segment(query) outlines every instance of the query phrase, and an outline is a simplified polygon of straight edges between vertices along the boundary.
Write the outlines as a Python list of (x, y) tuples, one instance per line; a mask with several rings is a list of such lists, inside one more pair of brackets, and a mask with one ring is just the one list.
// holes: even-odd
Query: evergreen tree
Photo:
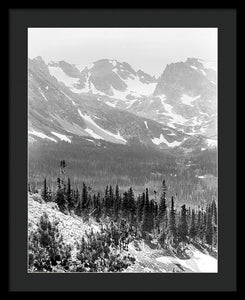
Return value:
[(47, 186), (46, 177), (44, 180), (43, 187), (41, 195), (44, 201), (47, 202), (49, 201), (48, 194), (48, 190)]
[(196, 227), (195, 212), (196, 211), (192, 210), (191, 221), (190, 230), (189, 234), (191, 238), (195, 240), (197, 232)]
[(60, 177), (57, 178), (57, 188), (55, 201), (62, 212), (67, 212), (68, 207), (67, 202), (65, 191), (66, 190), (65, 183), (65, 169), (66, 165), (64, 160), (60, 162)]
[(187, 216), (187, 211), (185, 205), (182, 205), (181, 208), (181, 213), (180, 220), (178, 226), (178, 237), (179, 241), (186, 242), (187, 242), (188, 231)]
[(52, 201), (52, 192), (50, 187), (48, 190), (47, 199), (47, 201), (50, 202)]
[(160, 229), (162, 229), (167, 225), (166, 223), (167, 221), (166, 214), (167, 216), (166, 211), (167, 208), (166, 203), (166, 192), (167, 188), (165, 182), (165, 180), (163, 180), (161, 191), (160, 202), (158, 213), (158, 218), (157, 216), (158, 222)]
[(126, 192), (123, 193), (122, 206), (122, 216), (125, 218), (129, 217), (128, 216), (128, 206), (129, 208), (128, 201), (128, 193)]
[(74, 192), (74, 202), (75, 212), (77, 215), (81, 215), (77, 212), (80, 210), (81, 210), (80, 203), (81, 205), (80, 200), (80, 196), (78, 188), (76, 188), (76, 190)]
[(130, 189), (128, 191), (127, 196), (128, 200), (127, 202), (128, 208), (127, 208), (128, 210), (129, 220), (131, 223), (135, 223), (136, 221), (136, 207), (134, 197), (133, 191), (131, 186)]
[(121, 207), (121, 198), (119, 192), (119, 188), (117, 184), (115, 188), (115, 193), (114, 208), (114, 217), (117, 221), (118, 216), (119, 218), (119, 214)]
[(143, 234), (146, 232), (150, 233), (153, 230), (154, 226), (153, 213), (152, 215), (151, 205), (149, 199), (148, 193), (148, 189), (146, 187), (146, 197), (144, 205), (143, 218), (142, 228)]
[(88, 193), (86, 184), (83, 182), (82, 194), (81, 199), (81, 208), (84, 213), (88, 205)]
[(202, 207), (201, 212), (201, 221), (199, 231), (199, 237), (201, 241), (202, 245), (204, 243), (206, 228), (206, 214), (204, 210), (203, 209)]
[(171, 202), (171, 207), (169, 219), (169, 231), (171, 238), (171, 239), (174, 243), (177, 236), (176, 218), (175, 215), (176, 213), (174, 207), (174, 198), (172, 195)]
[(208, 245), (212, 246), (213, 240), (213, 234), (212, 217), (212, 207), (209, 205), (208, 204), (206, 211), (206, 217), (207, 215), (206, 223), (206, 227), (205, 238)]
[(100, 197), (100, 193), (98, 193), (96, 197), (95, 216), (97, 222), (99, 222), (102, 215), (101, 201)]
[(62, 212), (66, 212), (67, 210), (67, 203), (65, 195), (63, 189), (59, 189), (59, 187), (56, 193), (56, 202), (59, 208)]
[(217, 246), (218, 239), (217, 234), (217, 208), (215, 200), (213, 200), (212, 205), (212, 218), (213, 234), (213, 246)]
[(108, 216), (110, 211), (110, 203), (109, 188), (107, 184), (105, 191), (104, 202), (104, 210), (105, 216)]
[(68, 205), (68, 207), (69, 211), (74, 210), (75, 206), (74, 208), (74, 204), (75, 200), (74, 202), (73, 192), (71, 188), (70, 178), (68, 178), (67, 189), (66, 193), (66, 197)]
[(144, 207), (145, 203), (145, 194), (143, 191), (142, 195), (143, 196), (139, 195), (137, 205), (137, 219), (139, 223), (142, 222), (143, 218)]
[(111, 216), (113, 215), (114, 201), (114, 194), (112, 186), (110, 185), (109, 189), (108, 204), (108, 215)]

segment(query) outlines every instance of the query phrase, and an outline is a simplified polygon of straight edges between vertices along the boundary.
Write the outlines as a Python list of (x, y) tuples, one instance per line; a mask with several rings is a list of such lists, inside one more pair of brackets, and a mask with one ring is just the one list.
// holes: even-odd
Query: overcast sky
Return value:
[(153, 75), (159, 76), (163, 71), (166, 65), (171, 62), (184, 61), (189, 57), (194, 57), (203, 59), (209, 61), (217, 61), (217, 28), (28, 28), (28, 58), (40, 56), (47, 62), (52, 60), (57, 61), (64, 60), (73, 64), (87, 64), (103, 58), (115, 59), (121, 62), (126, 61), (136, 70), (140, 69)]

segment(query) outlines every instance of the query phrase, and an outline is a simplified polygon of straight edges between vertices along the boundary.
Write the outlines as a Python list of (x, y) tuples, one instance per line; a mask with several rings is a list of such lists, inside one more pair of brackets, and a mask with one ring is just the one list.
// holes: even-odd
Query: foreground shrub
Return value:
[(128, 249), (128, 244), (131, 240), (128, 230), (129, 229), (123, 221), (119, 225), (111, 222), (101, 226), (100, 232), (86, 232), (85, 236), (82, 238), (81, 243), (77, 245), (78, 250), (77, 257), (79, 261), (76, 271), (79, 272), (120, 272), (125, 269), (130, 265), (135, 262), (135, 258), (128, 253), (127, 255), (125, 254)]
[(57, 227), (58, 222), (51, 223), (46, 213), (41, 216), (38, 226), (37, 230), (33, 231), (29, 234), (29, 271), (36, 272), (53, 272), (57, 269), (67, 271), (71, 263), (71, 246), (67, 245), (63, 242), (63, 238), (59, 231)]

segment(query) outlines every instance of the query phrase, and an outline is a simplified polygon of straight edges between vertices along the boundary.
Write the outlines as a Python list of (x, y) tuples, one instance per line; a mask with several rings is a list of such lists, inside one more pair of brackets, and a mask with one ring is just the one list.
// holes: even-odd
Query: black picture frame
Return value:
[[(236, 187), (237, 175), (236, 171), (237, 139), (236, 119), (237, 99), (236, 91), (237, 81), (236, 71), (237, 37), (237, 13), (235, 9), (9, 9), (9, 16), (9, 140), (9, 271), (9, 291), (142, 291), (236, 291), (237, 287), (236, 243), (237, 239), (236, 229), (237, 211), (237, 192)], [(69, 274), (48, 273), (44, 274), (27, 273), (27, 157), (27, 27), (218, 27), (218, 195), (219, 207), (218, 211), (219, 223), (219, 248), (218, 273), (190, 273), (134, 274), (130, 273), (110, 274), (89, 274), (85, 273)]]

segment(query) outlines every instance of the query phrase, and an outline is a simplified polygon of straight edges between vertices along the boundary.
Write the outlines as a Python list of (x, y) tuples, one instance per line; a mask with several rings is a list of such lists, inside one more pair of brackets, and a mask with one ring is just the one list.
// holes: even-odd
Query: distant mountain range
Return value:
[(141, 70), (135, 71), (128, 63), (107, 59), (102, 59), (86, 66), (70, 64), (64, 61), (45, 63), (41, 56), (28, 60), (28, 125), (29, 143), (47, 141), (54, 143), (62, 140), (68, 143), (80, 142), (78, 140), (85, 140), (97, 146), (103, 141), (116, 144), (129, 145), (140, 144), (160, 150), (172, 149), (187, 152), (199, 149), (200, 151), (217, 146), (217, 76), (215, 68), (206, 62), (195, 58), (188, 58), (186, 62), (178, 62), (167, 65), (161, 76), (157, 78), (150, 75)]

